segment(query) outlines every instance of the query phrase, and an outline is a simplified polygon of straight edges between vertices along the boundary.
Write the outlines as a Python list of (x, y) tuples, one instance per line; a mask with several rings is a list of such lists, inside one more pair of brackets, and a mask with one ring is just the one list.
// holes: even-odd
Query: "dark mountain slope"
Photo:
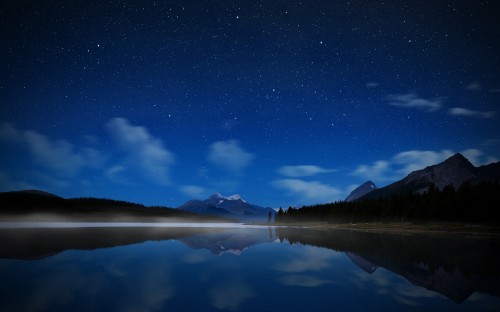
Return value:
[(490, 164), (485, 166), (477, 167), (474, 166), (462, 155), (458, 153), (441, 163), (418, 170), (411, 173), (406, 177), (401, 180), (382, 188), (377, 189), (359, 198), (362, 199), (372, 199), (388, 197), (394, 195), (412, 192), (421, 193), (427, 191), (432, 184), (439, 190), (443, 190), (444, 187), (450, 185), (457, 189), (465, 182), (469, 182), (474, 185), (484, 182), (494, 182), (500, 180), (500, 162)]

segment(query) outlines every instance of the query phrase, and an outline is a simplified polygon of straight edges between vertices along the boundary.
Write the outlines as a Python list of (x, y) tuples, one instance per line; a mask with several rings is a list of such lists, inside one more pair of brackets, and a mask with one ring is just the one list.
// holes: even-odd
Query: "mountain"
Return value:
[(232, 218), (237, 219), (240, 221), (266, 221), (270, 212), (274, 215), (275, 211), (271, 208), (266, 208), (251, 204), (246, 201), (238, 194), (227, 197), (215, 192), (215, 194), (204, 200), (191, 200), (178, 207), (178, 209), (198, 213)]
[(74, 198), (66, 199), (53, 194), (37, 190), (27, 190), (24, 191), (0, 192), (0, 220), (5, 221), (55, 221), (59, 220), (84, 222), (85, 221), (126, 221), (137, 222), (141, 221), (146, 222), (183, 221), (216, 222), (227, 222), (232, 220), (193, 213), (188, 211), (181, 211), (176, 209), (165, 207), (148, 207), (141, 204), (109, 199), (95, 198)]
[(54, 194), (49, 193), (44, 191), (38, 190), (21, 190), (23, 191), (18, 191), (8, 192), (6, 193), (19, 194), (30, 194), (36, 196), (36, 195), (41, 196), (56, 198), (62, 199), (60, 198), (63, 198), (59, 196)]
[(469, 182), (472, 184), (478, 184), (482, 182), (488, 182), (500, 181), (500, 162), (492, 163), (488, 165), (476, 167), (469, 162), (469, 160), (462, 155), (457, 153), (441, 163), (412, 172), (406, 177), (385, 187), (377, 189), (359, 198), (362, 199), (373, 199), (387, 197), (398, 194), (410, 192), (415, 192), (420, 193), (425, 192), (432, 184), (441, 191), (445, 186), (452, 185), (456, 190), (465, 182)]
[(54, 207), (63, 205), (65, 200), (62, 198), (56, 195), (42, 191), (36, 190), (24, 190), (22, 191), (0, 192), (0, 212), (2, 212), (10, 209), (23, 210), (33, 207), (40, 209)]
[(376, 185), (371, 181), (367, 181), (355, 189), (346, 197), (345, 201), (350, 202), (348, 201), (353, 201), (363, 196), (376, 189), (377, 189)]

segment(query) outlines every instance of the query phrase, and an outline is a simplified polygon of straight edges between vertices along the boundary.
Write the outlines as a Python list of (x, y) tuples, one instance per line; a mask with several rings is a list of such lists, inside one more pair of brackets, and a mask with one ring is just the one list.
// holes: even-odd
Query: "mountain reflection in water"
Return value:
[[(206, 250), (215, 255), (224, 256), (243, 255), (249, 249), (256, 246), (302, 245), (326, 248), (337, 253), (343, 253), (360, 269), (359, 274), (370, 275), (383, 268), (401, 276), (412, 284), (443, 295), (457, 304), (464, 302), (475, 292), (500, 297), (500, 241), (496, 238), (491, 238), (457, 235), (395, 234), (339, 230), (275, 227), (249, 228), (232, 229), (228, 228), (174, 228), (148, 227), (100, 228), (44, 228), (0, 229), (0, 258), (35, 261), (48, 258), (68, 250), (89, 250), (142, 243), (149, 241), (159, 241), (174, 240), (193, 250)], [(245, 282), (235, 277), (228, 285), (215, 285), (212, 295), (220, 299), (213, 301), (215, 307), (227, 310), (237, 310), (239, 305), (233, 307), (234, 302), (243, 295), (239, 300), (243, 301), (255, 296), (255, 290)], [(281, 284), (287, 286), (315, 287), (335, 283), (333, 280), (300, 274), (301, 270), (295, 270), (301, 264), (296, 259), (296, 263), (280, 268), (280, 271), (294, 273), (278, 278)], [(195, 263), (203, 260), (200, 254), (186, 255), (186, 262)], [(320, 271), (328, 259), (316, 258), (318, 264), (315, 270)], [(220, 297), (222, 293), (230, 297)]]
[(312, 230), (301, 232), (282, 228), (277, 230), (280, 239), (285, 239), (292, 243), (299, 243), (329, 248), (338, 251), (345, 252), (352, 262), (369, 274), (373, 273), (377, 267), (383, 267), (403, 277), (415, 285), (437, 292), (458, 303), (462, 302), (468, 298), (476, 291), (500, 297), (500, 243), (498, 239), (459, 235), (403, 234), (338, 230)]

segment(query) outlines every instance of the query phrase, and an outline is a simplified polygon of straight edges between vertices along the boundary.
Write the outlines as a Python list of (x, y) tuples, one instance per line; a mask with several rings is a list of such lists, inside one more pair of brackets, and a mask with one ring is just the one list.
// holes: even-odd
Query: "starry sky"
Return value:
[(192, 198), (204, 199), (216, 191), (226, 195), (237, 193), (254, 204), (273, 207), (321, 203), (344, 199), (353, 188), (370, 179), (381, 188), (417, 169), (439, 162), (460, 151), (476, 166), (500, 160), (500, 56), (500, 4), (495, 1), (295, 1), (291, 0), (253, 1), (59, 1), (7, 0), (0, 3), (0, 191), (39, 189), (67, 197), (93, 196), (175, 207)]

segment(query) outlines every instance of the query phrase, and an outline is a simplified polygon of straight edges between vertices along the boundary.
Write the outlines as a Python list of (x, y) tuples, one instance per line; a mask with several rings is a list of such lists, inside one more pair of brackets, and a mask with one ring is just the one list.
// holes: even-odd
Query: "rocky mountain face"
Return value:
[(178, 207), (178, 209), (204, 214), (227, 217), (239, 220), (240, 221), (254, 221), (259, 222), (266, 221), (270, 212), (273, 216), (276, 212), (271, 208), (264, 208), (247, 202), (238, 195), (234, 195), (227, 197), (217, 193), (204, 200), (191, 200)]
[(500, 162), (493, 163), (488, 165), (477, 167), (473, 165), (462, 155), (458, 153), (441, 163), (412, 172), (406, 177), (385, 187), (370, 192), (365, 195), (360, 197), (360, 199), (372, 199), (386, 197), (397, 194), (409, 192), (416, 192), (420, 193), (424, 192), (433, 184), (437, 189), (442, 190), (446, 185), (452, 185), (456, 190), (465, 182), (469, 182), (473, 184), (477, 184), (488, 181), (492, 182), (500, 180)]
[(355, 189), (346, 197), (345, 201), (350, 202), (348, 201), (353, 201), (363, 196), (376, 189), (377, 189), (376, 185), (371, 181), (367, 181)]

